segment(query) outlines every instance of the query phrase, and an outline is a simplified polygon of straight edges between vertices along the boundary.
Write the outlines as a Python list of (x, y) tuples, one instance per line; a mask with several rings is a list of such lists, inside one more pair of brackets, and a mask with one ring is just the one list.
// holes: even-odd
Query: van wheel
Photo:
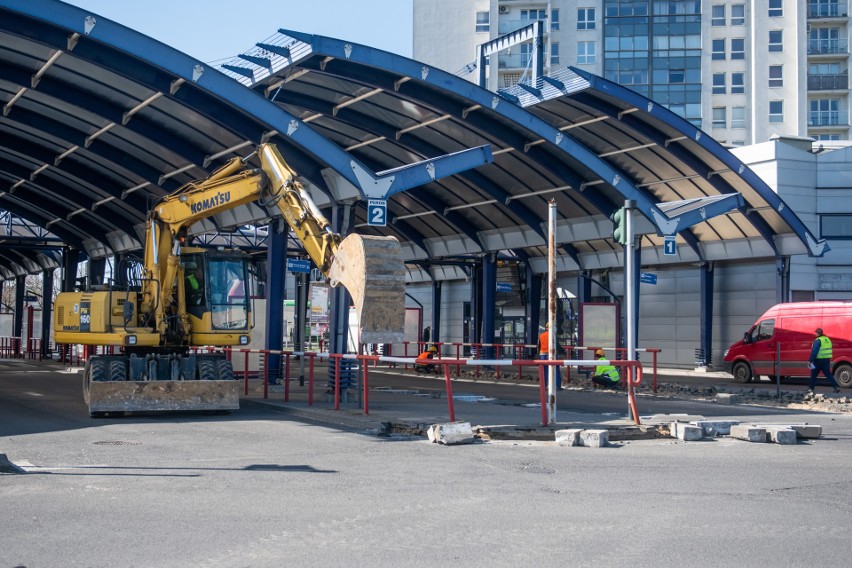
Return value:
[(847, 388), (852, 387), (852, 367), (848, 364), (840, 364), (835, 368), (834, 373), (835, 378), (838, 383), (841, 387)]
[(752, 379), (752, 372), (748, 364), (743, 362), (737, 362), (732, 369), (732, 373), (734, 381), (738, 383), (749, 383)]

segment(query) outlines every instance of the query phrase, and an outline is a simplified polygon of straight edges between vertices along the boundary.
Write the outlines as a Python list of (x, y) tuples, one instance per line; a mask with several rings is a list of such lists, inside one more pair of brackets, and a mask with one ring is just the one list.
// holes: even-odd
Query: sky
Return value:
[(412, 0), (105, 0), (63, 0), (69, 3), (121, 24), (160, 41), (205, 63), (214, 64), (226, 61), (273, 35), (281, 28), (342, 39), (370, 46), (408, 57), (412, 55)]

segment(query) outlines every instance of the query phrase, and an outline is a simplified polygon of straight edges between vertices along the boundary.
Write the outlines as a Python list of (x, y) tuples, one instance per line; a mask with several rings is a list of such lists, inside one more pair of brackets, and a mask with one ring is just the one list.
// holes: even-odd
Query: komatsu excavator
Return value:
[(226, 411), (239, 408), (238, 385), (230, 362), (223, 353), (196, 351), (191, 347), (248, 345), (252, 323), (247, 256), (237, 251), (224, 251), (183, 246), (189, 228), (196, 222), (255, 200), (267, 207), (277, 206), (319, 270), (329, 279), (332, 286), (342, 284), (350, 293), (359, 321), (361, 343), (390, 343), (403, 341), (405, 276), (400, 244), (394, 237), (376, 237), (353, 234), (343, 238), (335, 233), (274, 145), (265, 143), (256, 149), (261, 169), (246, 167), (247, 158), (235, 158), (203, 180), (189, 183), (159, 201), (147, 216), (141, 285), (128, 290), (110, 289), (60, 293), (55, 301), (54, 334), (57, 343), (113, 347), (114, 353), (89, 357), (84, 371), (84, 396), (92, 416), (127, 411), (196, 410)]

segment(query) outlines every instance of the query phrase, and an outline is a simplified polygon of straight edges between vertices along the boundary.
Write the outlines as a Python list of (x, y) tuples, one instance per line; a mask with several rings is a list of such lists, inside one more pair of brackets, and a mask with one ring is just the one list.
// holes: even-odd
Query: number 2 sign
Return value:
[(386, 200), (378, 199), (369, 199), (368, 202), (367, 212), (368, 218), (368, 225), (373, 226), (386, 226), (387, 222), (387, 209)]

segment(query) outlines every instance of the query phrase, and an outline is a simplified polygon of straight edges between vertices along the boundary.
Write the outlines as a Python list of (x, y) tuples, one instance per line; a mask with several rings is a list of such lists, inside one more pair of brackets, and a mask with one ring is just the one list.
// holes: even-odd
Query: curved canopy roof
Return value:
[[(620, 86), (574, 70), (498, 95), (452, 75), (406, 58), (350, 42), (281, 30), (218, 70), (112, 21), (55, 0), (0, 0), (0, 207), (95, 257), (139, 249), (145, 215), (155, 200), (191, 180), (202, 178), (234, 155), (247, 156), (261, 141), (274, 141), (322, 206), (355, 200), (355, 231), (398, 236), (412, 263), (503, 250), (545, 271), (547, 202), (555, 199), (559, 217), (557, 242), (562, 243), (561, 270), (588, 269), (621, 265), (622, 248), (612, 241), (610, 215), (629, 198), (641, 212), (643, 264), (822, 253), (827, 250), (770, 188), (728, 151), (671, 112)], [(194, 233), (266, 223), (274, 214), (252, 204), (196, 225)], [(379, 179), (389, 180), (387, 227), (368, 227), (364, 196)], [(472, 169), (453, 158), (443, 162), (431, 159), (488, 144), (493, 162)], [(676, 232), (682, 245), (677, 257), (662, 257), (663, 235)], [(0, 254), (0, 277), (19, 273), (16, 261)], [(744, 198), (733, 211), (728, 196), (738, 192)]]

